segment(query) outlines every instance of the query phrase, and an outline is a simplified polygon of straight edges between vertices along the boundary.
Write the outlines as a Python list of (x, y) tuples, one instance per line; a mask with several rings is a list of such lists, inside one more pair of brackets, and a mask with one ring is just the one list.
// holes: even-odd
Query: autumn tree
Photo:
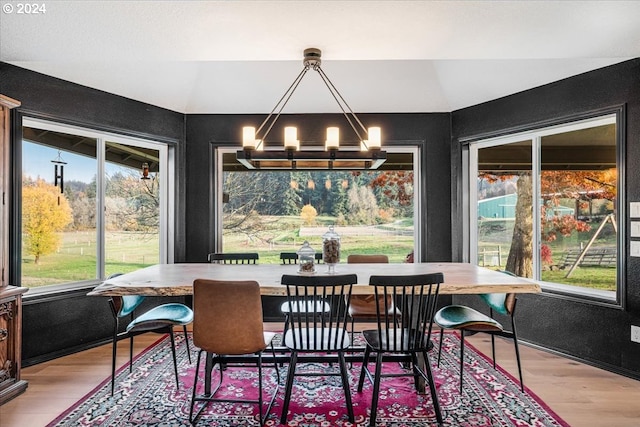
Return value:
[(411, 216), (413, 207), (414, 185), (414, 175), (412, 171), (382, 171), (377, 173), (369, 185), (373, 189), (381, 192), (380, 203), (380, 207), (385, 208), (392, 208), (404, 216)]
[[(576, 231), (580, 232), (589, 231), (590, 225), (577, 217), (577, 208), (574, 215), (562, 215), (556, 210), (562, 200), (574, 200), (577, 206), (595, 199), (614, 200), (616, 195), (616, 184), (617, 174), (615, 169), (582, 171), (546, 170), (541, 172), (540, 189), (542, 199), (541, 220), (541, 238), (548, 242), (555, 240), (558, 235), (569, 236)], [(523, 277), (533, 277), (533, 205), (532, 182), (530, 173), (513, 173), (493, 174), (489, 172), (481, 172), (479, 178), (489, 182), (512, 181), (517, 176), (516, 187), (517, 201), (515, 211), (515, 221), (511, 244), (507, 261), (506, 270)], [(550, 260), (549, 247), (543, 247), (544, 251), (541, 255), (544, 260)]]
[(57, 187), (47, 183), (43, 179), (38, 179), (34, 182), (24, 182), (22, 196), (23, 223), (22, 228), (25, 235), (24, 244), (24, 249), (26, 253), (35, 257), (34, 263), (38, 264), (41, 256), (52, 253), (60, 247), (61, 237), (58, 233), (62, 231), (66, 225), (72, 221), (72, 213), (66, 198)]
[(314, 223), (317, 216), (317, 210), (310, 204), (306, 204), (301, 210), (301, 211), (300, 215), (305, 225), (311, 225)]

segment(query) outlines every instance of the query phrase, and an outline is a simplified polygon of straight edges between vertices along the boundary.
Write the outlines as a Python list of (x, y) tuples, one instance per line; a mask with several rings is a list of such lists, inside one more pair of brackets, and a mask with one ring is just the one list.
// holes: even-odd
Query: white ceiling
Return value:
[[(268, 113), (302, 68), (302, 51), (310, 46), (322, 49), (323, 68), (355, 112), (445, 112), (459, 109), (632, 58), (640, 57), (640, 1), (221, 1), (46, 1), (34, 2), (46, 5), (46, 12), (38, 14), (17, 14), (18, 1), (0, 1), (4, 10), (0, 14), (0, 60), (77, 83), (184, 113)], [(283, 112), (340, 112), (336, 104), (315, 73), (309, 73)], [(7, 3), (14, 7), (12, 13), (7, 13)]]

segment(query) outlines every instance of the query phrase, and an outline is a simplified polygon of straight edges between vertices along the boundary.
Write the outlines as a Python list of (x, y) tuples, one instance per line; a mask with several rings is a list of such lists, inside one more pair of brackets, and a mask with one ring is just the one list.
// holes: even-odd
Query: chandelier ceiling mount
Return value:
[[(237, 151), (236, 159), (248, 169), (376, 169), (386, 161), (386, 152), (381, 149), (381, 131), (379, 127), (366, 128), (321, 68), (321, 50), (316, 48), (304, 49), (303, 69), (259, 127), (245, 126), (242, 131), (243, 150)], [(341, 148), (339, 140), (340, 129), (334, 126), (328, 127), (324, 150), (320, 150), (318, 145), (304, 149), (300, 149), (300, 142), (297, 137), (297, 127), (290, 126), (284, 127), (284, 140), (281, 146), (273, 149), (265, 147), (265, 140), (291, 97), (309, 70), (316, 71), (340, 108), (344, 116), (360, 143), (359, 150)]]

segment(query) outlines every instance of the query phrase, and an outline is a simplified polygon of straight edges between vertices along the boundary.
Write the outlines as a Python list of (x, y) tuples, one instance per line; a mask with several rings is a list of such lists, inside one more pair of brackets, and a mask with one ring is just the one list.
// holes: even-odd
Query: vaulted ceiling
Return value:
[[(302, 51), (310, 46), (322, 49), (324, 70), (356, 112), (446, 112), (474, 105), (584, 72), (640, 56), (640, 1), (84, 1), (40, 1), (47, 9), (38, 14), (19, 14), (17, 2), (1, 1), (2, 5), (12, 4), (11, 14), (5, 8), (0, 15), (0, 60), (60, 78), (184, 113), (268, 113), (302, 68)], [(340, 112), (318, 76), (312, 73), (303, 81), (284, 113)]]

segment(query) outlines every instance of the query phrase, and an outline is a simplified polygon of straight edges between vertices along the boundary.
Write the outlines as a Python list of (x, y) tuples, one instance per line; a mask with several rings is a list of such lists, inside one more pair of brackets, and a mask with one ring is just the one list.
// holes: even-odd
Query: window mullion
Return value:
[(97, 156), (96, 195), (96, 269), (97, 278), (102, 279), (105, 277), (105, 244), (106, 240), (105, 235), (105, 199), (106, 193), (105, 156), (106, 144), (104, 138), (98, 136), (97, 141), (96, 158)]
[(532, 215), (532, 230), (534, 238), (532, 251), (533, 275), (533, 280), (541, 280), (541, 261), (540, 257), (541, 241), (541, 202), (542, 198), (541, 189), (541, 153), (542, 139), (539, 134), (532, 139), (532, 196)]

